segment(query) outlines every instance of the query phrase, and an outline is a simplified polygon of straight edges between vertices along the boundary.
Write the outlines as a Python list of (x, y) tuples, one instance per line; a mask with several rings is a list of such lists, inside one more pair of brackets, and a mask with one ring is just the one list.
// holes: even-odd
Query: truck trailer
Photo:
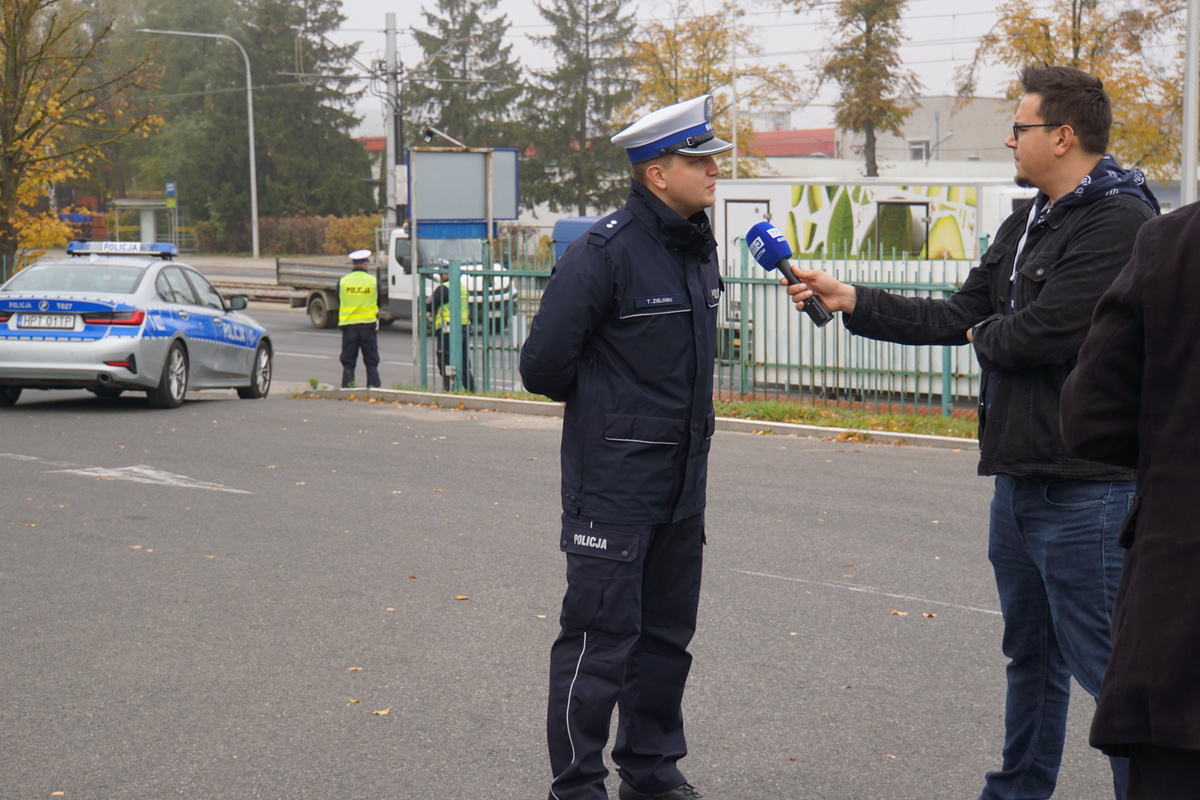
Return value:
[[(472, 324), (481, 324), (486, 316), (493, 331), (504, 329), (515, 310), (516, 288), (500, 263), (487, 270), (482, 267), (486, 242), (481, 239), (419, 239), (417, 269), (448, 265), (457, 260), (463, 271), (462, 280), (467, 288)], [(347, 259), (286, 259), (276, 258), (276, 276), (278, 285), (296, 290), (290, 306), (306, 308), (312, 327), (331, 328), (338, 326), (338, 282), (352, 267)], [(379, 317), (381, 324), (412, 320), (414, 302), (421, 295), (417, 290), (418, 277), (412, 254), (412, 243), (405, 229), (397, 228), (387, 232), (387, 248), (376, 253), (369, 269), (376, 276), (379, 293)], [(423, 296), (428, 297), (436, 286), (426, 277)]]
[(978, 179), (956, 182), (941, 180), (878, 178), (838, 179), (761, 178), (718, 180), (713, 217), (722, 265), (740, 264), (740, 251), (745, 234), (754, 223), (767, 220), (784, 233), (798, 259), (837, 259), (978, 260), (981, 237), (990, 238), (1008, 215), (1036, 192), (1004, 179)]

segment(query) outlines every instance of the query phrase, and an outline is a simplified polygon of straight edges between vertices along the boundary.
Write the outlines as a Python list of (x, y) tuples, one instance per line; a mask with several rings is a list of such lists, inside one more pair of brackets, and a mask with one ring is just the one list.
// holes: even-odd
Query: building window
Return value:
[(908, 144), (910, 156), (910, 160), (917, 161), (924, 161), (928, 159), (930, 155), (930, 140), (926, 139), (920, 139), (918, 140), (909, 140)]

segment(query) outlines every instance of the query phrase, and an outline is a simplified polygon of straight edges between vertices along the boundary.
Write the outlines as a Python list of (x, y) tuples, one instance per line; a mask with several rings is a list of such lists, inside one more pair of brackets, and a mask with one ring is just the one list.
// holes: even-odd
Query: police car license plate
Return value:
[(18, 318), (18, 327), (23, 328), (56, 329), (70, 329), (74, 328), (75, 319), (74, 315), (66, 314), (21, 314)]

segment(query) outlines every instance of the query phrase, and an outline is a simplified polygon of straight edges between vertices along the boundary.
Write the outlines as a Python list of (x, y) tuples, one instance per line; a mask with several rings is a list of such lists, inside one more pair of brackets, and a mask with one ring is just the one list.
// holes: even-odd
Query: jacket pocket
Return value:
[(1022, 278), (1039, 284), (1044, 282), (1053, 272), (1056, 263), (1058, 259), (1057, 255), (1051, 255), (1039, 253), (1032, 253), (1021, 258), (1019, 269)]
[(604, 438), (610, 441), (657, 445), (677, 445), (683, 441), (685, 425), (684, 420), (678, 419), (622, 414), (605, 414)]
[(1141, 496), (1135, 494), (1133, 498), (1132, 503), (1124, 520), (1118, 536), (1118, 545), (1128, 550), (1134, 542), (1136, 535), (1137, 520), (1140, 510)]

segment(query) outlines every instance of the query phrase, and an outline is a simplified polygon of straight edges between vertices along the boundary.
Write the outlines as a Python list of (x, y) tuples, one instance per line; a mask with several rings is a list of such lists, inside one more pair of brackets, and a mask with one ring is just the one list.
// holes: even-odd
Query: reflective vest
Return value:
[(339, 303), (338, 322), (340, 326), (355, 324), (376, 322), (378, 315), (378, 290), (375, 276), (362, 269), (354, 269), (340, 279), (338, 287), (338, 299)]
[[(447, 295), (447, 300), (438, 308), (434, 318), (435, 329), (439, 330), (449, 325), (450, 319), (450, 307), (449, 298)], [(468, 291), (465, 285), (460, 281), (459, 287), (461, 300), (461, 324), (464, 326), (470, 325), (468, 301)], [(449, 293), (449, 282), (448, 280), (441, 285), (447, 288)]]

